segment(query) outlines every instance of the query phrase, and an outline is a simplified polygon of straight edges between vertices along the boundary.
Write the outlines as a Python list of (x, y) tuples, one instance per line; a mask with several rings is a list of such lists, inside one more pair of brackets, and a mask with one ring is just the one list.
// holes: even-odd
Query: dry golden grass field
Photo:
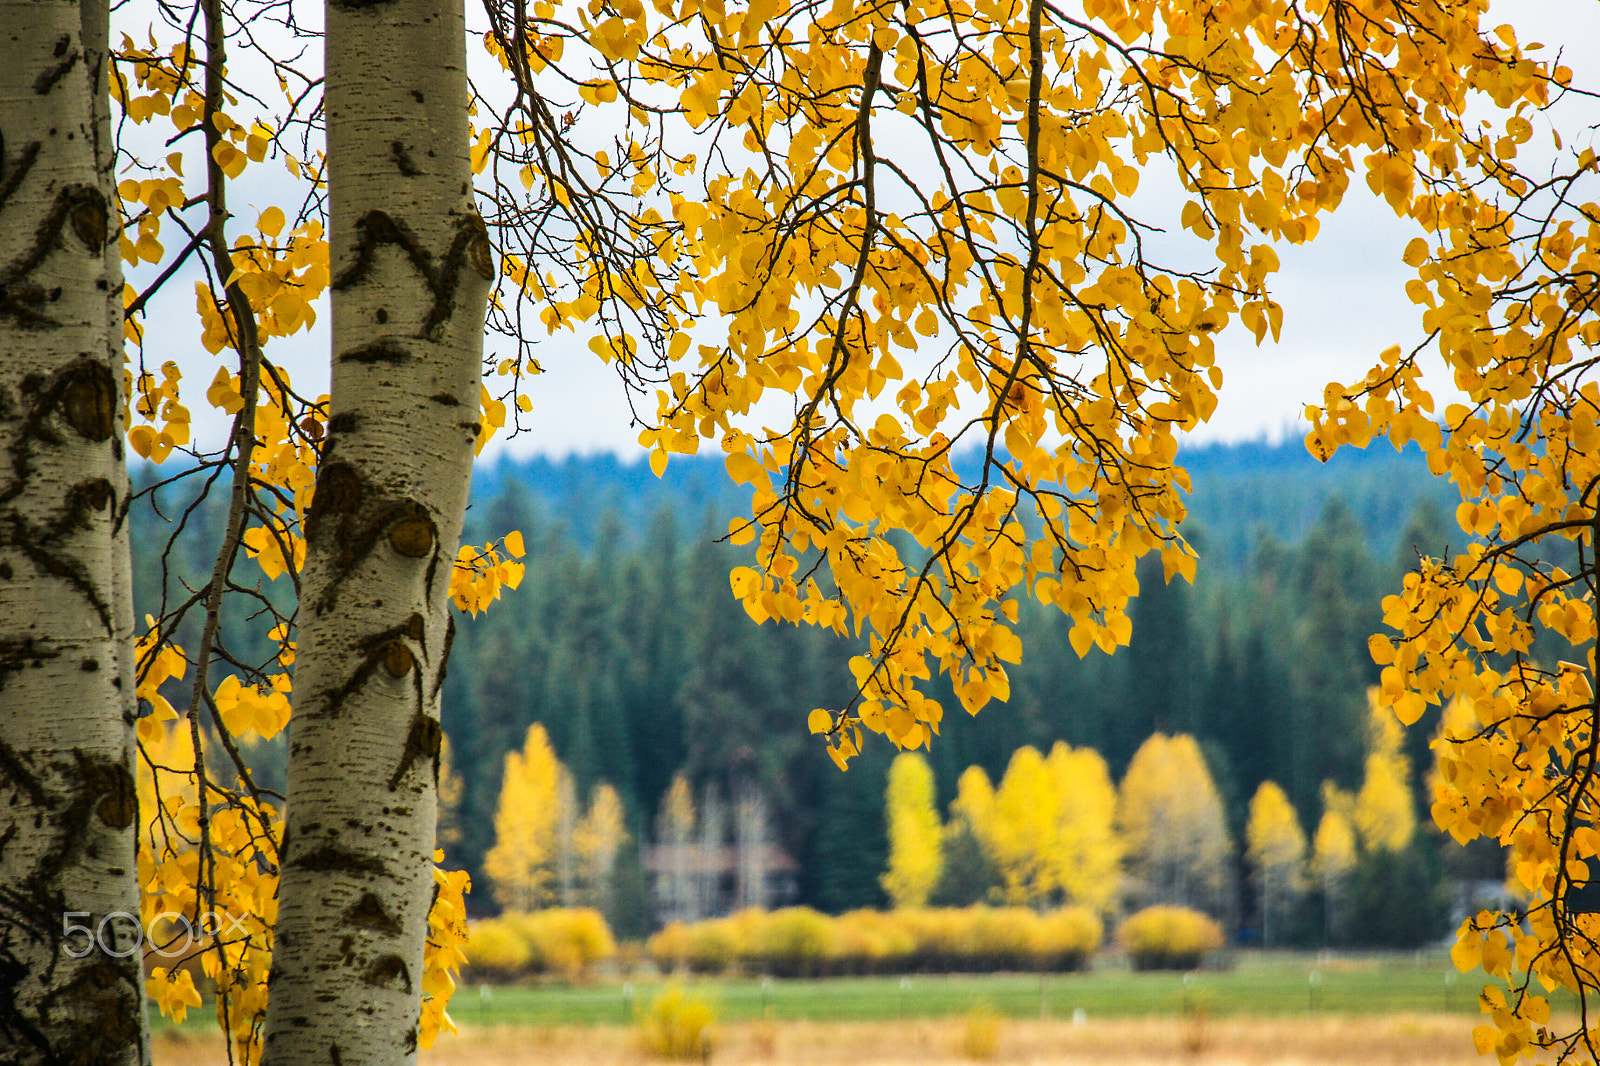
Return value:
[[(985, 1062), (1001, 1066), (1396, 1066), (1472, 1066), (1480, 1061), (1470, 1042), (1471, 1017), (1458, 1014), (1248, 1018), (1158, 1017), (1050, 1022), (965, 1018), (895, 1022), (740, 1022), (716, 1027), (714, 1066), (941, 1066)], [(623, 1026), (507, 1027), (465, 1028), (456, 1036), (445, 1035), (420, 1061), (426, 1066), (644, 1066), (652, 1061), (640, 1048), (637, 1030)], [(220, 1041), (213, 1037), (166, 1034), (155, 1040), (155, 1066), (221, 1066), (225, 1061)]]

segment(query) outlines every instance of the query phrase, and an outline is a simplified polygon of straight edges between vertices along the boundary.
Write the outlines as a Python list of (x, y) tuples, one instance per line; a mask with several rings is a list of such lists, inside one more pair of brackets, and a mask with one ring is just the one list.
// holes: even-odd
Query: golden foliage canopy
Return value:
[(558, 853), (557, 831), (562, 818), (562, 781), (569, 773), (556, 756), (543, 724), (535, 723), (529, 727), (522, 750), (506, 753), (501, 789), (494, 818), (495, 842), (484, 859), (485, 871), (491, 880), (497, 901), (506, 909), (526, 912), (552, 899)]
[(1226, 888), (1232, 849), (1221, 800), (1197, 742), (1188, 734), (1167, 735), (1159, 732), (1151, 735), (1135, 752), (1120, 787), (1116, 818), (1124, 838), (1133, 895), (1142, 902), (1218, 910)]

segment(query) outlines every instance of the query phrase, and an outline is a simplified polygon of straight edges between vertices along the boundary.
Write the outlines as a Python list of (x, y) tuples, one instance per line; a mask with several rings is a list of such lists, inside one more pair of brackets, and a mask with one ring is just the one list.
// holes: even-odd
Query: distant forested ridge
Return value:
[[(583, 796), (603, 781), (621, 793), (633, 842), (618, 875), (639, 877), (639, 844), (650, 842), (659, 802), (678, 772), (727, 796), (754, 785), (768, 797), (775, 837), (799, 865), (799, 900), (830, 911), (880, 904), (887, 846), (882, 803), (891, 745), (879, 740), (842, 775), (805, 730), (806, 712), (848, 700), (850, 640), (808, 627), (753, 625), (729, 592), (728, 573), (749, 551), (716, 542), (745, 501), (716, 458), (675, 457), (660, 480), (644, 465), (606, 456), (498, 461), (477, 471), (465, 540), (479, 544), (517, 528), (525, 534), (527, 573), (521, 587), (475, 619), (461, 616), (445, 689), (444, 722), (462, 788), (448, 863), (467, 867), (480, 887), (475, 906), (493, 907), (483, 873), (505, 754), (521, 745), (530, 723), (541, 722)], [(954, 796), (957, 775), (975, 763), (997, 781), (1019, 745), (1047, 748), (1057, 739), (1099, 750), (1119, 776), (1139, 744), (1155, 730), (1195, 734), (1226, 803), (1234, 839), (1241, 840), (1247, 802), (1263, 779), (1279, 781), (1308, 824), (1319, 816), (1322, 780), (1353, 786), (1361, 778), (1367, 686), (1378, 680), (1366, 639), (1380, 627), (1380, 604), (1418, 555), (1460, 549), (1453, 488), (1432, 476), (1415, 450), (1399, 453), (1382, 443), (1319, 465), (1295, 439), (1188, 449), (1182, 457), (1194, 483), (1187, 534), (1202, 556), (1196, 585), (1162, 583), (1159, 565), (1142, 570), (1131, 645), (1111, 658), (1095, 650), (1082, 660), (1070, 649), (1062, 616), (1030, 601), (1019, 605), (1024, 662), (1012, 670), (1011, 701), (970, 719), (942, 681), (931, 689), (946, 709), (943, 730), (930, 752), (941, 811)], [(140, 611), (155, 611), (161, 586), (156, 546), (171, 527), (145, 507), (134, 514)], [(621, 934), (646, 932), (652, 918), (636, 885), (634, 913), (615, 916)], [(1410, 730), (1406, 747), (1420, 772), (1437, 713)], [(183, 593), (178, 575), (203, 573), (210, 560), (190, 559), (179, 545), (168, 595)], [(218, 523), (208, 509), (189, 517), (190, 524)], [(181, 517), (179, 501), (162, 499), (168, 517)]]

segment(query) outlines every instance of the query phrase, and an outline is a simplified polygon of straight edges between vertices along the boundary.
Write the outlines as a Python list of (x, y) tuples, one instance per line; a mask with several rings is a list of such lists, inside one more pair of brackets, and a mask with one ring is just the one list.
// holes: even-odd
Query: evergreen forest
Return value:
[[(674, 459), (660, 480), (645, 465), (603, 456), (499, 461), (479, 468), (463, 542), (481, 544), (520, 529), (526, 548), (521, 586), (481, 616), (460, 615), (444, 693), (444, 723), (457, 795), (450, 797), (447, 865), (466, 868), (478, 887), (468, 903), (480, 915), (496, 910), (484, 871), (505, 760), (535, 722), (542, 724), (581, 797), (609, 782), (621, 797), (629, 843), (619, 859), (609, 919), (620, 936), (643, 936), (657, 927), (639, 858), (675, 776), (728, 797), (755, 788), (767, 799), (772, 836), (798, 866), (796, 901), (830, 913), (886, 904), (881, 876), (889, 856), (883, 797), (893, 746), (879, 737), (841, 774), (806, 730), (807, 712), (848, 701), (853, 640), (811, 627), (753, 623), (729, 591), (728, 573), (748, 552), (721, 539), (743, 502), (715, 459)], [(1381, 598), (1395, 590), (1418, 557), (1459, 550), (1452, 487), (1430, 475), (1420, 454), (1378, 446), (1318, 464), (1292, 435), (1282, 444), (1259, 442), (1189, 448), (1180, 458), (1194, 478), (1186, 534), (1202, 556), (1196, 584), (1162, 582), (1159, 562), (1141, 572), (1131, 645), (1112, 657), (1093, 649), (1083, 660), (1069, 647), (1063, 616), (1030, 600), (1017, 604), (1025, 660), (1011, 672), (1010, 702), (970, 718), (947, 688), (933, 687), (946, 715), (929, 754), (940, 812), (954, 799), (961, 771), (976, 764), (998, 782), (1019, 746), (1048, 750), (1056, 740), (1100, 751), (1117, 779), (1152, 732), (1193, 734), (1222, 796), (1235, 849), (1242, 849), (1249, 801), (1264, 780), (1279, 783), (1308, 828), (1321, 816), (1323, 781), (1358, 788), (1364, 765), (1368, 688), (1379, 680), (1366, 640), (1381, 628)], [(196, 551), (224, 516), (158, 488), (134, 515), (139, 612), (156, 614), (210, 566)], [(1498, 851), (1471, 855), (1428, 828), (1419, 836), (1424, 879), (1500, 877)], [(1435, 707), (1405, 738), (1423, 824)], [(281, 789), (284, 737), (252, 753), (265, 787)], [(262, 588), (268, 596), (292, 598), (286, 579)], [(247, 619), (224, 617), (243, 647)], [(1241, 856), (1237, 891), (1251, 892)], [(1234, 915), (1252, 914), (1252, 901), (1243, 897)]]

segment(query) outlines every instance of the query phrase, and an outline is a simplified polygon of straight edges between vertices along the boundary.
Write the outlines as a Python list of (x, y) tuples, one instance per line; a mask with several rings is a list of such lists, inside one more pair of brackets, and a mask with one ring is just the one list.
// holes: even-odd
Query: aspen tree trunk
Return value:
[(307, 558), (302, 578), (287, 814), (264, 1059), (267, 1064), (396, 1064), (415, 1057), (435, 829), (440, 732), (437, 701), (450, 646), (449, 583), (467, 497), (477, 429), (482, 332), (493, 259), (484, 224), (473, 208), (468, 142), (464, 9), (460, 0), (330, 0), (326, 14), (326, 100), (332, 270), (332, 412), (307, 527)]
[(103, 1), (32, 0), (0, 4), (0, 271), (0, 1055), (9, 1063), (147, 1063), (138, 917), (130, 588), (124, 515), (127, 482), (122, 449), (120, 270), (116, 241), (106, 64), (108, 11)]

